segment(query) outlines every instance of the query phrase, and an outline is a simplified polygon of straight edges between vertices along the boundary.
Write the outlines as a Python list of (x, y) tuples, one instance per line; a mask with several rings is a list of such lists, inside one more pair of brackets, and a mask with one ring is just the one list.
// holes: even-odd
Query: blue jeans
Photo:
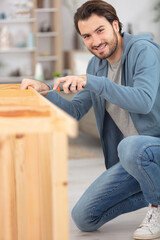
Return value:
[[(75, 223), (80, 230), (88, 232), (89, 231), (94, 231), (110, 220), (122, 214), (129, 212), (148, 206), (149, 203), (158, 204), (160, 203), (160, 186), (159, 182), (160, 170), (160, 139), (158, 138), (141, 136), (132, 136), (134, 137), (129, 137), (122, 140), (118, 147), (120, 162), (107, 170), (94, 181), (85, 192), (72, 210), (72, 217)], [(159, 159), (158, 156), (158, 151), (159, 153)]]
[(126, 171), (136, 179), (139, 183), (142, 191), (145, 198), (148, 202), (153, 204), (160, 205), (160, 138), (145, 136), (134, 136), (124, 139), (119, 145), (119, 157), (122, 165)]

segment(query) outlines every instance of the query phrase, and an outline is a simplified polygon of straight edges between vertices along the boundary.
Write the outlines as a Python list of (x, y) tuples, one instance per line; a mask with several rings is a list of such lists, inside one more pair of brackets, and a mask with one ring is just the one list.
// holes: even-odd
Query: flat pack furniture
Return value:
[(19, 84), (2, 84), (0, 87), (0, 240), (69, 240), (68, 221), (67, 172), (68, 142), (68, 136), (73, 137), (77, 137), (77, 122), (67, 114), (51, 103), (44, 97), (31, 88), (24, 90), (20, 90)]

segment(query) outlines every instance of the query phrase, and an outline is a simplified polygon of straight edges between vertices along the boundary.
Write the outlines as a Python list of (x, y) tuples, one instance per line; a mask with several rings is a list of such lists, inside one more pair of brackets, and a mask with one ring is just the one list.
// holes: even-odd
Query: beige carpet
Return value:
[(69, 159), (76, 159), (91, 158), (98, 158), (99, 156), (100, 155), (96, 153), (90, 149), (86, 147), (76, 143), (70, 142), (69, 145)]

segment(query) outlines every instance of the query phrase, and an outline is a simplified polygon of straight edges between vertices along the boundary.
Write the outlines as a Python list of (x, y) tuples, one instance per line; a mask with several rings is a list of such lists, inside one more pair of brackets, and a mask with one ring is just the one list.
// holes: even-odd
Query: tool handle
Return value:
[[(59, 91), (57, 92), (64, 91), (63, 88), (63, 84), (65, 83), (60, 83), (58, 86), (57, 90)], [(71, 85), (71, 83), (68, 88), (69, 92), (70, 91)], [(76, 85), (76, 89), (77, 91), (77, 87)], [(83, 86), (83, 88), (84, 88), (84, 87)]]

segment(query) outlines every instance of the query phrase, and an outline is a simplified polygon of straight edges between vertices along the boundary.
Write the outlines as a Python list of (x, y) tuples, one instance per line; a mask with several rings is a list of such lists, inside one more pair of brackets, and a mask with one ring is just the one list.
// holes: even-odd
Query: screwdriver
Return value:
[[(58, 88), (56, 90), (50, 89), (52, 90), (47, 90), (39, 92), (40, 94), (45, 93), (53, 92), (54, 91), (59, 92), (64, 91), (63, 88), (63, 84), (60, 84)], [(71, 84), (70, 84), (68, 88), (70, 91)], [(77, 90), (77, 85), (76, 88)]]
[(52, 90), (47, 90), (39, 92), (40, 94), (52, 92), (54, 91), (59, 92), (63, 91), (63, 89), (59, 89), (61, 88), (59, 86), (56, 90), (50, 89)]

